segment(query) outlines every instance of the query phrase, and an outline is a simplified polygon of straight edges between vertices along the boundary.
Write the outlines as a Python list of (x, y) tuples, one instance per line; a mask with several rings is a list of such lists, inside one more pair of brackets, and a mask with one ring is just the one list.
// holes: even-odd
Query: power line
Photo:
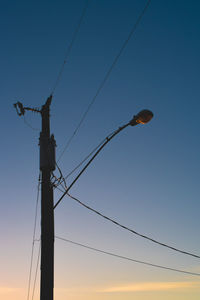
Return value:
[(36, 205), (35, 210), (34, 227), (33, 231), (32, 246), (31, 252), (30, 267), (29, 274), (28, 285), (27, 300), (29, 300), (30, 291), (31, 281), (32, 272), (33, 260), (34, 249), (35, 239), (36, 229), (37, 217), (38, 205), (39, 199), (40, 185), (41, 183), (40, 178), (40, 174), (39, 174), (37, 190)]
[(64, 68), (68, 58), (69, 58), (70, 53), (73, 45), (76, 39), (80, 28), (84, 17), (89, 3), (89, 0), (87, 0), (82, 12), (82, 13), (76, 28), (73, 34), (72, 39), (69, 46), (68, 46), (64, 59), (64, 61), (59, 72), (54, 86), (52, 90), (51, 95), (54, 93), (57, 86), (61, 79), (62, 73), (63, 75)]
[(35, 274), (33, 288), (32, 296), (32, 300), (34, 299), (35, 288), (36, 286), (37, 276), (39, 264), (40, 259), (41, 245), (41, 240), (40, 242), (39, 249), (38, 253), (37, 262)]
[(72, 175), (87, 159), (103, 144), (106, 140), (108, 138), (106, 138), (100, 142), (85, 158), (69, 173), (64, 178), (66, 179)]
[(56, 186), (53, 186), (61, 192), (64, 193), (65, 191), (66, 190), (62, 190), (64, 189), (64, 185), (63, 187), (62, 185), (63, 189), (60, 188)]
[(67, 142), (66, 145), (60, 155), (58, 159), (58, 161), (60, 160), (64, 153), (71, 143), (72, 140), (78, 131), (81, 125), (86, 117), (88, 113), (95, 101), (100, 92), (104, 86), (113, 69), (121, 55), (123, 51), (127, 45), (132, 36), (135, 32), (139, 24), (149, 5), (151, 1), (152, 0), (148, 0), (144, 8), (133, 26), (127, 38), (124, 42), (119, 52), (113, 61), (105, 76), (98, 89), (96, 93), (89, 104), (86, 110), (82, 116), (80, 121), (75, 129), (73, 133)]
[(117, 131), (115, 130), (111, 133), (98, 144), (84, 159), (71, 171), (70, 172), (69, 174), (64, 177), (63, 178), (57, 185), (56, 187), (60, 185), (60, 184), (74, 173), (84, 162), (88, 160), (91, 155), (99, 148), (101, 147), (101, 144), (102, 146), (104, 142), (110, 138), (110, 136), (111, 136)]
[(35, 131), (39, 131), (39, 129), (37, 128), (35, 128), (30, 124), (29, 123), (26, 119), (24, 114), (23, 118), (24, 117), (23, 119), (25, 124), (30, 128)]
[(159, 268), (176, 272), (187, 274), (191, 275), (200, 276), (200, 273), (195, 273), (183, 270), (173, 268), (165, 266), (155, 264), (147, 262), (134, 259), (124, 256), (109, 252), (102, 250), (89, 246), (70, 240), (57, 236), (54, 237), (57, 239), (62, 240), (69, 243), (86, 248), (87, 249), (95, 251), (100, 253), (109, 255), (115, 257), (125, 260), (131, 261), (137, 263), (147, 265), (153, 267)]
[(72, 196), (68, 193), (67, 194), (68, 196), (80, 204), (84, 207), (100, 216), (118, 226), (132, 233), (150, 241), (159, 245), (170, 249), (183, 254), (191, 256), (196, 258), (200, 258), (200, 256), (189, 252), (184, 251), (168, 245), (164, 243), (158, 241), (152, 238), (145, 235), (139, 233), (134, 230), (127, 227), (112, 219), (104, 215), (98, 211), (90, 207), (82, 202), (78, 199)]
[(83, 173), (92, 162), (95, 158), (100, 152), (107, 144), (112, 139), (120, 132), (128, 126), (130, 125), (133, 126), (138, 124), (136, 123), (133, 125), (131, 125), (131, 122), (129, 122), (124, 125), (120, 127), (115, 131), (114, 132), (111, 136), (106, 139), (106, 140), (99, 148), (92, 157), (86, 164), (79, 173), (69, 186), (67, 188), (63, 194), (54, 206), (54, 210), (55, 209), (65, 196), (75, 183), (78, 179)]

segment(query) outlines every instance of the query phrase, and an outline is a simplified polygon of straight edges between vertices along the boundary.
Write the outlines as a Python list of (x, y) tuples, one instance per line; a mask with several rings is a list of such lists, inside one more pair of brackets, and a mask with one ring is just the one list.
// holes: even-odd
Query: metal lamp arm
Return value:
[[(131, 124), (130, 123), (130, 122), (123, 126), (118, 128), (111, 136), (106, 138), (106, 140), (100, 148), (99, 148), (88, 162), (79, 173), (73, 181), (60, 198), (54, 206), (54, 210), (57, 206), (68, 192), (74, 184), (82, 174), (95, 158), (99, 153), (106, 145), (110, 140), (114, 138), (114, 136), (115, 136), (124, 129)], [(136, 125), (137, 125), (137, 123), (133, 124)]]

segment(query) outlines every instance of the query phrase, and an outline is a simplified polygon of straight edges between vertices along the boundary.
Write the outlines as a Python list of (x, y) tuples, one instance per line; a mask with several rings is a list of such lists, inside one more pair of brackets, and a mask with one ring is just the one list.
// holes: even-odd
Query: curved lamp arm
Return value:
[(106, 145), (111, 139), (112, 139), (120, 132), (128, 126), (135, 126), (141, 123), (141, 124), (145, 124), (151, 120), (153, 116), (153, 114), (151, 111), (147, 110), (141, 110), (137, 115), (133, 117), (133, 119), (126, 124), (121, 127), (118, 128), (111, 136), (107, 137), (105, 142), (102, 145), (95, 153), (92, 157), (79, 173), (76, 177), (63, 194), (54, 206), (54, 210), (68, 192), (74, 184), (86, 169), (91, 163), (94, 159), (99, 153)]

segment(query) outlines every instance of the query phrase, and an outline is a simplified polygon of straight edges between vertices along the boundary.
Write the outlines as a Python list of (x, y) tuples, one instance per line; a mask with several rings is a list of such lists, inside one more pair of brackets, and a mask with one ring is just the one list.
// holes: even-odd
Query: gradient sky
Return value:
[[(77, 134), (58, 163), (65, 176), (108, 134), (131, 119), (140, 109), (147, 108), (154, 112), (154, 117), (149, 124), (127, 129), (115, 138), (102, 152), (74, 186), (70, 193), (85, 203), (141, 233), (178, 248), (200, 254), (199, 230), (200, 226), (199, 176), (200, 166), (199, 116), (200, 30), (200, 2), (196, 0), (191, 1), (169, 0), (153, 0), (134, 35), (131, 39)], [(81, 0), (69, 1), (11, 1), (2, 1), (0, 13), (1, 27), (1, 123), (2, 169), (0, 233), (1, 237), (0, 280), (0, 298), (6, 300), (27, 299), (27, 291), (39, 167), (39, 155), (38, 140), (41, 123), (39, 115), (27, 111), (26, 120), (34, 129), (30, 128), (15, 112), (12, 104), (20, 100), (25, 106), (40, 107), (50, 95), (85, 2)], [(51, 108), (51, 130), (56, 140), (58, 157), (87, 107), (145, 4), (144, 0), (102, 0), (90, 2), (83, 22), (60, 81), (55, 92)], [(200, 291), (200, 278), (141, 265), (111, 257), (56, 240), (55, 245), (55, 300), (98, 300), (147, 299), (198, 300)], [(110, 252), (153, 263), (200, 273), (200, 260), (161, 247), (119, 228), (75, 203), (72, 199), (65, 197), (55, 211), (55, 229), (56, 235)], [(34, 300), (39, 298), (39, 273), (38, 275)], [(35, 247), (33, 273), (35, 272), (38, 246), (36, 242)], [(37, 228), (37, 239), (40, 235), (40, 220), (38, 215)], [(59, 200), (60, 192), (55, 192), (55, 200)]]

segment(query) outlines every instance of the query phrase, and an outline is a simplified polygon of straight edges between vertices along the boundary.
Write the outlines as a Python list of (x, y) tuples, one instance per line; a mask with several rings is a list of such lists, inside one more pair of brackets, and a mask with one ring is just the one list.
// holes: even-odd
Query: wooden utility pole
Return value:
[(51, 183), (51, 174), (55, 169), (56, 162), (55, 159), (55, 148), (56, 144), (53, 135), (50, 136), (50, 107), (52, 98), (52, 94), (43, 106), (41, 110), (28, 107), (24, 107), (22, 103), (20, 102), (15, 103), (14, 106), (19, 116), (23, 116), (26, 110), (36, 112), (41, 114), (42, 120), (42, 130), (40, 134), (39, 144), (40, 146), (40, 169), (42, 174), (41, 195), (41, 267), (40, 290), (40, 300), (53, 300), (54, 278), (54, 214), (53, 191), (53, 187)]
[(54, 217), (53, 188), (50, 179), (52, 170), (55, 170), (55, 144), (54, 135), (50, 136), (50, 106), (52, 97), (50, 96), (42, 107), (41, 111), (42, 121), (42, 130), (40, 134), (40, 169), (42, 173), (41, 196), (41, 267), (40, 290), (40, 300), (53, 300), (54, 278)]

